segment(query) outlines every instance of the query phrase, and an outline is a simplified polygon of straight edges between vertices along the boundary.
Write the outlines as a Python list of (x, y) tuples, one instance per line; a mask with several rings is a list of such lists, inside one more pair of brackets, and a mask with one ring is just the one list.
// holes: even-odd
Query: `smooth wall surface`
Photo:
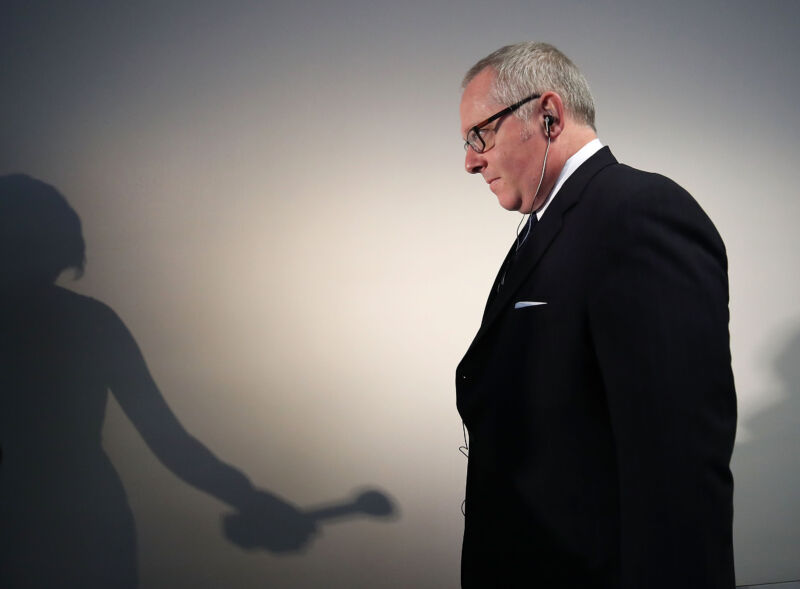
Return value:
[(669, 176), (688, 189), (713, 219), (727, 244), (730, 263), (732, 352), (741, 413), (735, 457), (737, 578), (741, 585), (800, 578), (800, 282), (797, 273), (800, 168), (797, 159), (800, 42), (795, 31), (800, 9), (795, 1), (733, 2), (436, 2), (375, 3), (347, 0), (340, 2), (4, 2), (0, 11), (0, 173), (24, 172), (58, 187), (81, 217), (89, 255), (84, 278), (59, 283), (108, 304), (124, 321), (143, 352), (158, 389), (186, 431), (257, 485), (304, 509), (345, 502), (366, 488), (378, 491), (394, 505), (391, 517), (351, 516), (320, 521), (320, 533), (299, 552), (242, 548), (225, 535), (221, 522), (229, 507), (179, 479), (150, 450), (111, 394), (103, 427), (103, 444), (122, 480), (135, 523), (140, 587), (457, 587), (465, 468), (453, 383), (453, 371), (478, 326), (487, 290), (517, 226), (518, 215), (503, 211), (481, 181), (464, 173), (458, 116), (460, 78), (472, 63), (503, 44), (534, 38), (556, 44), (584, 70), (596, 97), (598, 134), (622, 162)]

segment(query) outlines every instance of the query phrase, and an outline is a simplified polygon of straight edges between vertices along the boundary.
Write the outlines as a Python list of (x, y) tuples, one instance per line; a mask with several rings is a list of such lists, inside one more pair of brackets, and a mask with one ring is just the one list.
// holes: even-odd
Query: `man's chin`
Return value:
[(495, 196), (497, 196), (498, 202), (503, 209), (510, 211), (519, 211), (523, 204), (520, 198), (505, 196), (500, 194)]
[[(522, 198), (520, 195), (505, 195), (501, 193), (496, 195), (499, 203), (501, 207), (509, 211), (515, 211), (524, 214), (529, 214), (541, 207), (541, 203), (532, 202), (527, 199)], [(533, 206), (538, 204), (538, 206)]]

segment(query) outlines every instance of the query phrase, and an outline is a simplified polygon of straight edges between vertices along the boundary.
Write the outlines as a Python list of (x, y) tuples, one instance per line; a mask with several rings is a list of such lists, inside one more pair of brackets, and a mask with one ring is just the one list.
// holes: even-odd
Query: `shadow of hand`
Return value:
[(224, 515), (222, 524), (226, 537), (232, 542), (245, 549), (264, 549), (273, 552), (284, 552), (299, 551), (306, 546), (317, 531), (315, 519), (304, 514), (290, 504), (267, 492), (257, 491), (254, 500), (238, 512)]

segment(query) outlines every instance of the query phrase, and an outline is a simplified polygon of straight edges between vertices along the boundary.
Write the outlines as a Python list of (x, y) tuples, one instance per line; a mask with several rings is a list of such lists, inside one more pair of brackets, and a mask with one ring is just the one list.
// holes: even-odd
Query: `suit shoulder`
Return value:
[(679, 197), (687, 197), (694, 200), (685, 189), (669, 178), (658, 173), (642, 171), (624, 164), (617, 163), (603, 168), (593, 179), (596, 188), (610, 191), (622, 198), (630, 198), (639, 193), (664, 194), (674, 194)]
[(594, 203), (600, 207), (599, 213), (606, 211), (612, 214), (618, 214), (625, 211), (667, 215), (672, 213), (695, 218), (702, 223), (714, 226), (708, 216), (694, 197), (685, 189), (670, 178), (657, 173), (643, 171), (623, 164), (615, 164), (606, 167), (595, 176), (590, 184), (590, 194), (596, 199)]
[(642, 171), (623, 164), (615, 164), (606, 167), (594, 177), (587, 195), (592, 204), (592, 213), (606, 231), (637, 239), (643, 232), (666, 231), (694, 236), (725, 258), (725, 248), (721, 236), (710, 218), (690, 193), (671, 179), (660, 174)]

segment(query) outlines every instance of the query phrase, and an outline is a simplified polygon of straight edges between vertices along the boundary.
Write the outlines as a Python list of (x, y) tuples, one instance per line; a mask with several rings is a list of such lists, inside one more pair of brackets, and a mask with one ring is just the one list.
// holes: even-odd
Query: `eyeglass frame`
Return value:
[[(480, 133), (481, 129), (490, 123), (510, 113), (515, 111), (523, 105), (530, 101), (540, 98), (542, 94), (533, 94), (505, 108), (470, 128), (466, 135), (467, 138), (464, 143), (464, 150), (466, 151), (471, 147), (475, 153), (482, 154), (493, 146), (487, 148), (486, 143)], [(472, 135), (480, 141), (481, 145), (480, 149), (477, 149), (475, 144), (470, 139)]]

